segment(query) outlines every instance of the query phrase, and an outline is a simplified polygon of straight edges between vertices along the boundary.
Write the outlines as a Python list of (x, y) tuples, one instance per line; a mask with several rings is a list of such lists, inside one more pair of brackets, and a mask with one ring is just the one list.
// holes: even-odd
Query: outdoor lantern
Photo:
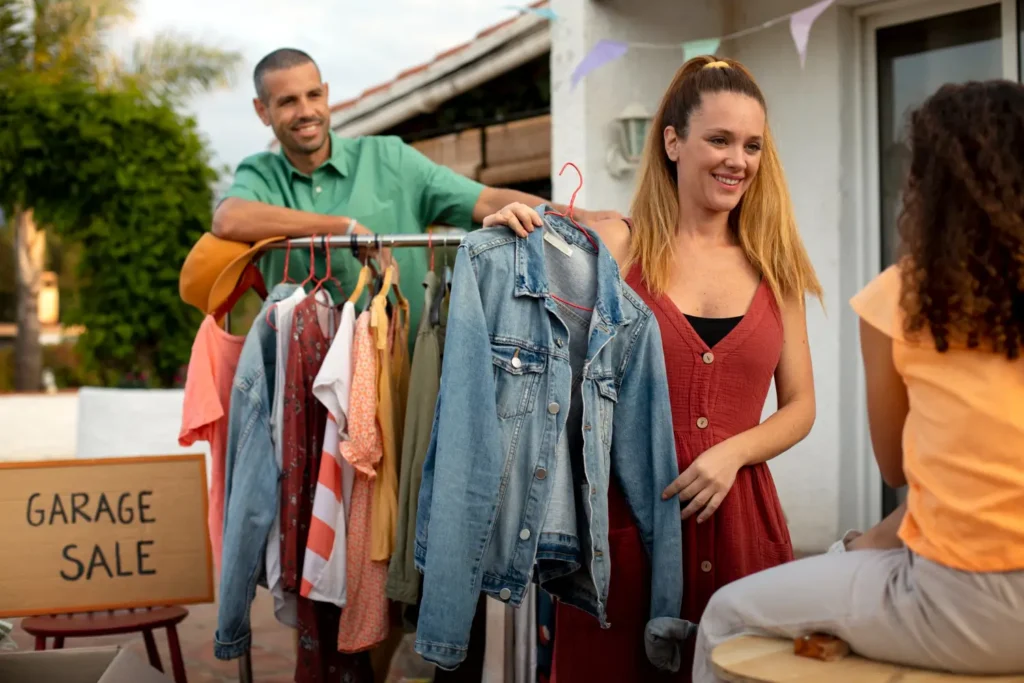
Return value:
[(58, 278), (56, 272), (46, 271), (40, 275), (40, 288), (37, 300), (38, 319), (41, 325), (51, 325), (59, 323), (59, 299)]
[(651, 123), (651, 117), (643, 106), (635, 102), (626, 107), (616, 119), (618, 125), (622, 155), (629, 163), (634, 164), (640, 160), (647, 133)]
[(606, 158), (606, 167), (612, 176), (621, 177), (635, 171), (642, 155), (644, 145), (651, 123), (651, 117), (643, 105), (636, 103), (631, 103), (614, 120), (615, 134), (614, 138), (615, 142), (608, 148)]

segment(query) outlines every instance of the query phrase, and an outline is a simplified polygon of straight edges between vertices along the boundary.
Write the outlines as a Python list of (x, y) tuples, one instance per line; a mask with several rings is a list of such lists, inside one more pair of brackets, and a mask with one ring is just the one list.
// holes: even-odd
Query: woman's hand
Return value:
[(686, 469), (663, 493), (663, 501), (677, 495), (683, 503), (689, 502), (681, 512), (681, 519), (685, 520), (700, 511), (696, 523), (703, 523), (716, 511), (731, 488), (742, 462), (733, 445), (728, 440), (715, 445), (698, 456)]
[(506, 226), (513, 230), (519, 237), (526, 237), (538, 227), (543, 226), (543, 221), (536, 210), (522, 203), (515, 202), (506, 206), (494, 214), (490, 214), (483, 219), (482, 224), (485, 227), (500, 225)]

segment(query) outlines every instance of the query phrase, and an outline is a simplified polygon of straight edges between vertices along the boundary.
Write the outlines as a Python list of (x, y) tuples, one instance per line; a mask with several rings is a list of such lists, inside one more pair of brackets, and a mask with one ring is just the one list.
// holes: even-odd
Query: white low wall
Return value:
[(0, 462), (9, 461), (72, 458), (75, 453), (78, 410), (78, 392), (62, 392), (57, 394), (0, 394)]
[(53, 394), (18, 394), (0, 395), (0, 461), (38, 460), (70, 458), (90, 458), (151, 455), (176, 455), (190, 453), (208, 453), (208, 444), (200, 442), (189, 448), (181, 448), (177, 441), (181, 422), (183, 390), (135, 390), (84, 388), (78, 391)]

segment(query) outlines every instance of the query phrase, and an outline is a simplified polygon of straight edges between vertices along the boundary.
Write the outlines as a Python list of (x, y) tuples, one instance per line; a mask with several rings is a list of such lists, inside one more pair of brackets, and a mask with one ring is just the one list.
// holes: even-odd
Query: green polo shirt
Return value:
[[(377, 234), (420, 233), (431, 224), (443, 224), (469, 229), (473, 228), (472, 211), (483, 188), (480, 184), (430, 160), (396, 136), (369, 136), (352, 139), (342, 138), (330, 132), (331, 157), (309, 176), (295, 169), (282, 152), (262, 152), (244, 159), (237, 168), (232, 185), (225, 195), (313, 213), (352, 217)], [(410, 331), (417, 331), (423, 302), (422, 285), (428, 266), (427, 249), (403, 246), (392, 251), (400, 267), (402, 291), (409, 300), (411, 310)], [(331, 292), (336, 300), (351, 295), (361, 266), (349, 249), (334, 249), (331, 254), (331, 271), (341, 284), (342, 293), (331, 283)], [(269, 289), (283, 279), (286, 250), (276, 249), (265, 252), (258, 264)], [(309, 250), (292, 249), (289, 258), (289, 275), (297, 282), (303, 282), (310, 273)], [(326, 256), (321, 248), (315, 251), (315, 272), (318, 279), (326, 273)]]

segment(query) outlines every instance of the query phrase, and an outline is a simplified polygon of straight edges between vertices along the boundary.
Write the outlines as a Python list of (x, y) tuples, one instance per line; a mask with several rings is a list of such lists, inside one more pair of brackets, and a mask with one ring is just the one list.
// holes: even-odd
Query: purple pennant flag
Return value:
[(822, 0), (804, 9), (793, 13), (790, 18), (790, 31), (800, 58), (801, 68), (804, 68), (810, 31), (817, 18), (833, 4), (834, 0)]
[(629, 46), (625, 43), (607, 40), (600, 40), (577, 66), (571, 76), (571, 89), (575, 88), (578, 83), (588, 74), (598, 68), (625, 55)]

